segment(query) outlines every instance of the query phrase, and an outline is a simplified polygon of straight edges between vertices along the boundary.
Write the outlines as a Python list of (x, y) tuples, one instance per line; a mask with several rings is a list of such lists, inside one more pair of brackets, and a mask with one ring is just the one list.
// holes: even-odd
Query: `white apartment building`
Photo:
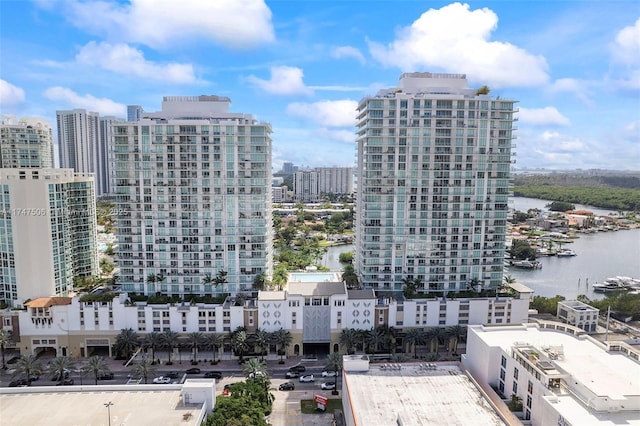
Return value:
[[(282, 328), (291, 332), (292, 340), (288, 354), (327, 353), (342, 350), (339, 345), (340, 334), (344, 328), (367, 330), (381, 326), (390, 326), (405, 332), (411, 328), (447, 327), (462, 324), (518, 324), (527, 321), (530, 293), (524, 292), (513, 298), (477, 298), (452, 300), (416, 299), (402, 303), (388, 299), (376, 298), (373, 289), (348, 290), (334, 273), (322, 273), (323, 281), (313, 282), (303, 274), (294, 274), (286, 289), (279, 291), (260, 291), (257, 298), (239, 298), (233, 295), (220, 304), (194, 303), (173, 303), (151, 304), (147, 302), (128, 301), (130, 295), (123, 293), (108, 301), (84, 301), (79, 297), (58, 298), (42, 297), (29, 302), (27, 311), (18, 312), (19, 320), (6, 323), (20, 341), (19, 348), (26, 348), (26, 353), (36, 353), (51, 348), (59, 355), (72, 353), (83, 357), (98, 353), (107, 355), (121, 330), (130, 328), (142, 335), (170, 330), (185, 335), (192, 332), (213, 333), (228, 333), (243, 325), (250, 334), (258, 329), (273, 332)], [(19, 327), (11, 327), (9, 323), (17, 323)]]
[(273, 199), (273, 203), (282, 203), (288, 201), (288, 191), (287, 186), (274, 186), (272, 187)]
[(335, 194), (339, 195), (350, 194), (354, 191), (353, 178), (354, 176), (352, 167), (319, 167), (314, 170), (318, 173), (318, 190), (320, 194)]
[(108, 125), (112, 121), (109, 117), (101, 126), (99, 113), (80, 109), (66, 110), (56, 111), (57, 119), (59, 159), (61, 168), (70, 168), (79, 173), (93, 173), (95, 177), (96, 196), (101, 196), (107, 194), (109, 180), (107, 163), (108, 159), (108, 141), (101, 138), (101, 130), (108, 136)]
[(97, 154), (96, 184), (99, 195), (111, 194), (115, 180), (115, 174), (113, 168), (114, 160), (115, 162), (112, 143), (113, 139), (113, 126), (118, 123), (123, 122), (125, 120), (112, 116), (105, 116), (99, 118), (100, 143), (98, 147)]
[(75, 173), (70, 169), (50, 169), (0, 169), (0, 255), (3, 263), (0, 269), (0, 300), (17, 307), (22, 306), (25, 300), (48, 295), (67, 295), (73, 288), (73, 277), (96, 276), (98, 271), (98, 263), (96, 242), (97, 234), (93, 175)]
[(521, 419), (534, 426), (556, 425), (610, 425), (615, 424), (640, 425), (640, 388), (637, 381), (640, 376), (639, 350), (623, 342), (600, 342), (590, 337), (581, 329), (562, 323), (539, 321), (539, 324), (530, 324), (499, 326), (471, 326), (468, 330), (466, 354), (462, 358), (463, 364), (480, 384), (493, 388), (508, 401), (515, 395), (522, 405)]
[[(249, 114), (229, 112), (230, 98), (214, 96), (169, 96), (163, 98), (162, 112), (146, 113), (140, 121), (114, 124), (115, 194), (119, 214), (117, 218), (118, 259), (122, 291), (152, 294), (159, 292), (171, 295), (233, 293), (251, 288), (255, 278), (261, 274), (272, 275), (273, 249), (270, 124), (259, 121)], [(212, 280), (221, 272), (226, 272), (226, 284), (215, 287)]]
[(402, 290), (402, 279), (419, 279), (423, 285), (417, 291), (440, 294), (465, 290), (471, 287), (475, 290), (499, 287), (502, 283), (505, 242), (507, 205), (516, 101), (478, 93), (475, 89), (468, 88), (465, 74), (404, 73), (400, 78), (398, 87), (380, 90), (376, 95), (360, 100), (357, 117), (358, 179), (355, 268), (364, 286), (385, 290)]
[(0, 126), (0, 168), (52, 168), (54, 164), (53, 141), (53, 135), (51, 126), (44, 119), (38, 118), (24, 118), (18, 119), (14, 117), (5, 117)]
[(571, 301), (562, 301), (558, 302), (557, 313), (557, 317), (564, 323), (570, 324), (587, 332), (597, 332), (599, 309), (593, 307), (577, 300), (573, 300)]
[(320, 193), (318, 186), (318, 174), (313, 170), (298, 170), (293, 175), (293, 184), (294, 200), (301, 202), (310, 203), (318, 201)]

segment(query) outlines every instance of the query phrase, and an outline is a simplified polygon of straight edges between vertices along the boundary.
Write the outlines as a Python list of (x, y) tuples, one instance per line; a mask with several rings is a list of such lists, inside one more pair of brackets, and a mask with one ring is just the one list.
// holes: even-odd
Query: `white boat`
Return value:
[(512, 262), (512, 266), (525, 269), (532, 269), (541, 267), (541, 265), (539, 262), (527, 260), (522, 260), (518, 261), (514, 261)]
[(568, 249), (564, 249), (558, 252), (557, 251), (557, 256), (560, 257), (569, 257), (578, 255), (572, 250)]
[(618, 280), (614, 278), (610, 278), (601, 283), (595, 283), (592, 287), (594, 292), (607, 292), (624, 291), (628, 289), (628, 287)]

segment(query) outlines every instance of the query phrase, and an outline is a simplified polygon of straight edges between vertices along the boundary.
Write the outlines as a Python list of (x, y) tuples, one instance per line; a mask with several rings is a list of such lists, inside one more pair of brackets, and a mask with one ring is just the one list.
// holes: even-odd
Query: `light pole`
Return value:
[(107, 403), (102, 404), (107, 408), (108, 412), (108, 426), (111, 426), (110, 406), (115, 405), (110, 401)]

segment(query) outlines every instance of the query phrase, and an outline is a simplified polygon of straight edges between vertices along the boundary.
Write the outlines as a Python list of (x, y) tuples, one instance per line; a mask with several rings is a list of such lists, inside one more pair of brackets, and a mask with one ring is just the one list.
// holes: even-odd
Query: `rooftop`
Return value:
[(181, 398), (182, 385), (120, 385), (118, 386), (91, 386), (37, 387), (9, 389), (1, 389), (0, 396), (1, 417), (3, 426), (74, 425), (96, 425), (107, 424), (108, 413), (105, 404), (110, 402), (111, 423), (115, 425), (125, 424), (138, 425), (198, 425), (203, 407), (203, 403), (191, 404), (183, 404)]
[(400, 424), (417, 426), (424, 425), (505, 425), (504, 421), (497, 414), (481, 392), (457, 364), (430, 364), (433, 368), (427, 368), (427, 364), (381, 364), (371, 365), (367, 372), (346, 371), (344, 374), (345, 390), (348, 394), (356, 425), (396, 426)]
[(37, 298), (25, 303), (25, 306), (32, 308), (47, 308), (52, 306), (65, 305), (69, 305), (73, 302), (71, 297), (59, 297), (45, 297)]

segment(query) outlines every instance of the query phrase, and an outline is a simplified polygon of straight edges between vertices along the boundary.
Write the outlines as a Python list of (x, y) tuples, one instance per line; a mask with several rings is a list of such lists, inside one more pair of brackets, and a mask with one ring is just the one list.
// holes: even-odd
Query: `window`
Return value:
[(514, 372), (513, 376), (515, 380), (516, 379), (517, 381), (518, 377), (518, 372), (519, 374), (518, 368), (514, 368)]
[(514, 381), (512, 387), (512, 392), (515, 394), (517, 394), (518, 385), (517, 382)]
[(531, 395), (528, 395), (527, 398), (526, 405), (530, 410), (532, 403), (532, 399)]
[(528, 381), (527, 391), (530, 395), (532, 393), (533, 389), (533, 385), (532, 381)]
[(502, 367), (506, 367), (506, 358), (507, 357), (503, 356), (501, 358), (501, 365)]
[(500, 379), (505, 380), (506, 376), (506, 373), (504, 369), (501, 369), (500, 372)]

